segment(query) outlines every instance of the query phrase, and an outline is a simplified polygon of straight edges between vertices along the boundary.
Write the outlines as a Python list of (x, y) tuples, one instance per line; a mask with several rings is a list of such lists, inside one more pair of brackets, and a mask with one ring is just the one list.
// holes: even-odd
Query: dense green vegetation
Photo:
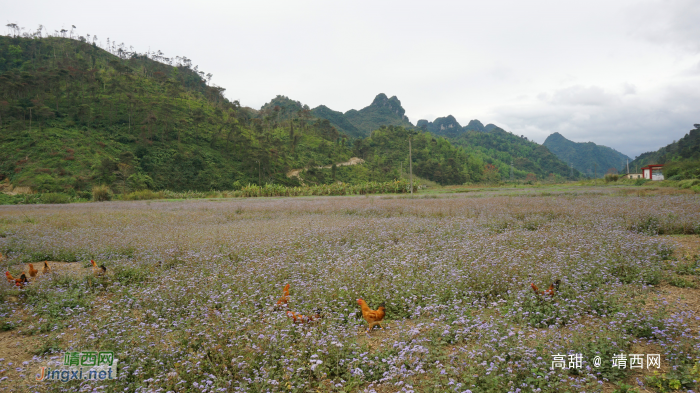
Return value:
[(571, 168), (552, 153), (547, 147), (528, 140), (524, 137), (515, 135), (495, 126), (491, 127), (485, 126), (491, 131), (483, 132), (468, 130), (454, 140), (455, 145), (462, 146), (470, 155), (498, 168), (498, 176), (503, 179), (508, 179), (510, 175), (510, 164), (513, 164), (513, 179), (518, 180), (539, 180), (559, 181), (579, 179), (581, 175), (576, 168)]
[(360, 110), (351, 109), (344, 114), (340, 112), (334, 111), (323, 105), (313, 109), (311, 112), (315, 117), (327, 119), (334, 127), (352, 137), (360, 138), (369, 136), (372, 131), (384, 125), (402, 126), (408, 128), (414, 127), (405, 115), (405, 111), (397, 97), (393, 96), (389, 99), (385, 94), (381, 93), (376, 96), (371, 105)]
[(413, 174), (442, 185), (482, 182), (493, 183), (510, 179), (510, 162), (513, 161), (513, 181), (535, 181), (539, 180), (560, 181), (580, 178), (579, 172), (568, 167), (543, 146), (530, 142), (496, 127), (489, 132), (468, 131), (457, 138), (446, 138), (398, 126), (384, 126), (372, 132), (371, 137), (354, 140), (353, 155), (362, 158), (367, 162), (361, 166), (332, 168), (323, 170), (317, 169), (308, 170), (301, 176), (317, 184), (328, 184), (333, 181), (353, 182), (368, 178), (373, 181), (388, 181), (401, 176), (405, 177), (408, 170), (408, 137), (412, 135)]
[(349, 159), (351, 153), (338, 132), (327, 122), (305, 117), (286, 121), (278, 116), (274, 106), (255, 113), (223, 98), (223, 88), (207, 85), (205, 75), (184, 58), (174, 67), (140, 54), (118, 50), (116, 55), (83, 41), (54, 37), (35, 39), (0, 37), (0, 140), (4, 148), (0, 153), (0, 180), (7, 177), (14, 186), (28, 186), (37, 191), (73, 193), (88, 190), (95, 184), (109, 184), (117, 193), (146, 188), (180, 190), (236, 189), (248, 183), (274, 183), (296, 186), (299, 181), (285, 177), (286, 170), (313, 164), (328, 164)]
[(366, 135), (352, 124), (345, 116), (342, 112), (335, 111), (323, 105), (320, 105), (312, 110), (311, 113), (314, 117), (326, 119), (335, 127), (340, 131), (352, 137), (359, 138)]
[(553, 133), (545, 140), (544, 145), (561, 160), (568, 163), (572, 163), (575, 168), (584, 173), (590, 177), (601, 177), (610, 172), (617, 173), (618, 169), (626, 166), (627, 160), (631, 160), (629, 157), (611, 148), (590, 142), (583, 143), (570, 141), (558, 133)]
[(443, 185), (478, 181), (482, 180), (484, 169), (484, 163), (467, 154), (464, 150), (451, 144), (447, 139), (439, 137), (435, 138), (430, 133), (418, 132), (397, 126), (384, 126), (372, 132), (370, 137), (355, 141), (354, 154), (366, 160), (366, 166), (372, 177), (384, 182), (390, 178), (398, 176), (400, 172), (407, 173), (409, 164), (407, 152), (409, 148), (408, 143), (409, 135), (411, 138), (411, 145), (413, 164), (413, 173), (419, 176)]
[(489, 181), (505, 180), (511, 178), (511, 162), (513, 166), (512, 176), (513, 180), (523, 180), (532, 181), (545, 179), (557, 181), (578, 179), (581, 175), (575, 168), (573, 172), (569, 166), (554, 155), (545, 147), (520, 136), (515, 135), (492, 124), (484, 126), (480, 121), (475, 119), (470, 121), (467, 126), (462, 127), (454, 117), (450, 116), (437, 118), (432, 123), (425, 120), (418, 120), (418, 128), (438, 135), (447, 137), (452, 143), (463, 148), (473, 161), (480, 161), (484, 163), (484, 177), (471, 177)]
[[(397, 98), (379, 94), (367, 108), (340, 113), (321, 105), (314, 109), (283, 96), (278, 96), (258, 110), (243, 107), (225, 98), (223, 88), (210, 84), (211, 74), (206, 74), (185, 57), (170, 59), (161, 54), (139, 54), (113, 44), (103, 49), (83, 38), (40, 37), (28, 38), (0, 36), (0, 141), (4, 148), (0, 152), (0, 180), (8, 181), (15, 187), (28, 187), (41, 193), (66, 193), (72, 198), (84, 198), (97, 185), (107, 185), (114, 192), (122, 194), (145, 189), (179, 191), (239, 190), (249, 184), (273, 184), (290, 187), (301, 186), (300, 178), (286, 176), (290, 170), (308, 168), (300, 174), (306, 185), (327, 185), (339, 181), (347, 183), (388, 182), (405, 176), (408, 171), (408, 134), (413, 133), (413, 166), (415, 175), (444, 185), (509, 179), (510, 161), (514, 161), (514, 179), (534, 180), (548, 176), (566, 180), (570, 175), (564, 163), (552, 158), (545, 148), (474, 119), (468, 126), (480, 130), (461, 133), (456, 139), (444, 139), (412, 126)], [(363, 165), (333, 167), (354, 156), (366, 159)]]
[(630, 163), (630, 168), (639, 168), (651, 164), (664, 164), (663, 172), (665, 177), (672, 180), (695, 179), (700, 179), (700, 124), (694, 124), (694, 129), (689, 131), (683, 138), (659, 149), (657, 152), (647, 152), (642, 154)]
[(431, 122), (424, 120), (419, 120), (417, 123), (417, 127), (419, 128), (437, 135), (448, 137), (458, 137), (469, 131), (475, 131), (488, 132), (498, 127), (493, 124), (489, 124), (485, 126), (477, 119), (471, 120), (466, 126), (462, 127), (456, 119), (451, 114), (446, 117), (440, 117)]

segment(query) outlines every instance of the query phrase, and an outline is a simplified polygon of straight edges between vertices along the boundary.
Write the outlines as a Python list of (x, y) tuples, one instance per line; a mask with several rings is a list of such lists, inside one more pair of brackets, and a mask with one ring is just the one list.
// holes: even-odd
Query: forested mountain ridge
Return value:
[[(115, 192), (126, 192), (145, 188), (183, 190), (235, 189), (249, 183), (299, 184), (297, 179), (284, 176), (289, 169), (330, 165), (359, 155), (366, 159), (366, 164), (333, 169), (334, 174), (311, 170), (303, 176), (311, 183), (386, 181), (406, 173), (408, 132), (414, 135), (414, 173), (440, 184), (508, 180), (512, 155), (535, 151), (534, 147), (517, 150), (507, 145), (522, 138), (476, 121), (469, 124), (484, 136), (494, 134), (491, 140), (445, 138), (417, 129), (408, 120), (398, 98), (379, 94), (369, 106), (343, 114), (322, 106), (312, 109), (285, 96), (277, 96), (259, 109), (246, 108), (224, 98), (223, 88), (209, 84), (212, 74), (206, 74), (185, 57), (170, 59), (159, 53), (140, 54), (113, 44), (104, 49), (84, 38), (0, 36), (0, 165), (0, 179), (43, 192), (83, 192), (98, 184), (108, 184)], [(553, 176), (570, 179), (569, 173), (536, 155), (524, 161), (515, 160), (514, 179)]]
[(487, 124), (485, 127), (479, 120), (475, 119), (471, 120), (466, 126), (462, 127), (458, 121), (451, 115), (446, 116), (448, 117), (438, 117), (432, 122), (422, 119), (417, 122), (417, 127), (437, 135), (449, 137), (458, 137), (467, 132), (468, 131), (473, 131), (488, 132), (498, 127), (493, 124)]
[[(221, 88), (207, 85), (205, 76), (187, 61), (170, 65), (141, 54), (118, 51), (111, 53), (85, 41), (54, 37), (32, 39), (0, 36), (0, 58), (5, 59), (0, 77), (0, 154), (0, 176), (16, 186), (26, 186), (41, 192), (87, 192), (93, 185), (106, 184), (119, 193), (146, 188), (180, 190), (234, 189), (248, 183), (271, 183), (298, 185), (298, 179), (284, 176), (289, 169), (334, 164), (359, 154), (368, 159), (364, 165), (338, 168), (336, 175), (310, 172), (303, 175), (311, 183), (330, 183), (337, 180), (354, 182), (394, 180), (408, 166), (407, 137), (409, 130), (402, 127), (379, 128), (371, 137), (353, 142), (326, 119), (314, 117), (308, 107), (280, 95), (258, 110), (241, 107), (223, 97)], [(415, 138), (414, 172), (442, 184), (460, 184), (467, 180), (480, 180), (485, 165), (473, 159), (471, 167), (462, 150), (441, 139), (419, 131)], [(397, 99), (380, 94), (371, 106), (355, 112), (368, 115), (363, 124), (388, 118), (403, 124), (408, 123)]]
[(650, 164), (664, 164), (663, 172), (666, 178), (677, 179), (700, 178), (700, 124), (694, 124), (694, 129), (690, 130), (684, 137), (654, 152), (646, 152), (635, 158), (635, 160), (630, 162), (630, 170), (633, 171)]
[(118, 190), (146, 188), (184, 190), (232, 189), (241, 184), (272, 182), (295, 185), (297, 180), (285, 177), (286, 170), (311, 164), (327, 165), (351, 158), (351, 147), (342, 143), (342, 135), (327, 123), (304, 117), (293, 122), (279, 118), (273, 110), (254, 111), (244, 110), (224, 97), (222, 88), (206, 84), (209, 76), (193, 67), (190, 60), (182, 57), (175, 65), (161, 55), (143, 55), (112, 47), (111, 53), (85, 41), (58, 37), (26, 38), (0, 36), (0, 145), (0, 178), (8, 178), (15, 186), (27, 186), (40, 191), (82, 191), (96, 184), (107, 184)]
[(560, 134), (555, 132), (546, 139), (543, 145), (563, 161), (573, 164), (573, 167), (586, 174), (591, 177), (595, 176), (602, 177), (609, 171), (616, 171), (626, 165), (627, 160), (632, 160), (631, 158), (609, 147), (598, 145), (592, 142), (574, 142), (567, 139)]
[(433, 121), (421, 120), (417, 121), (417, 128), (447, 138), (454, 144), (463, 148), (468, 153), (488, 165), (495, 167), (495, 171), (491, 169), (491, 178), (504, 179), (511, 179), (511, 163), (513, 167), (512, 175), (514, 180), (556, 178), (557, 180), (568, 179), (572, 180), (580, 177), (580, 173), (576, 170), (571, 170), (567, 164), (554, 155), (545, 147), (529, 140), (525, 137), (515, 135), (500, 128), (493, 124), (484, 125), (478, 119), (473, 119), (464, 127), (451, 115), (437, 118)]
[(485, 126), (483, 131), (468, 130), (452, 140), (453, 144), (464, 148), (466, 152), (480, 158), (489, 164), (496, 166), (502, 179), (508, 179), (510, 175), (510, 165), (513, 165), (513, 176), (514, 180), (527, 179), (553, 180), (558, 181), (579, 179), (581, 175), (579, 171), (571, 168), (551, 152), (547, 147), (528, 140), (523, 136), (516, 135), (491, 124)]
[(331, 124), (339, 130), (351, 137), (358, 138), (369, 136), (372, 131), (382, 126), (400, 126), (413, 129), (413, 125), (405, 115), (405, 110), (396, 96), (389, 98), (383, 93), (378, 94), (370, 105), (360, 110), (351, 109), (344, 113), (334, 111), (323, 105), (321, 105), (311, 110), (311, 114), (316, 117), (329, 120)]

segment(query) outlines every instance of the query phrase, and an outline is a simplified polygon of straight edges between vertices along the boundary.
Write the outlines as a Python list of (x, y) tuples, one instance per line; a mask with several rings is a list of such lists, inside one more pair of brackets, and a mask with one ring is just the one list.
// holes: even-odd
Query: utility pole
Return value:
[(594, 178), (597, 183), (597, 168), (598, 164), (596, 163), (594, 163)]
[(257, 164), (258, 162), (259, 170), (259, 182), (258, 184), (261, 188), (262, 186), (261, 182), (261, 178), (260, 161), (258, 160), (256, 160)]
[(570, 165), (571, 169), (570, 174), (571, 179), (573, 179), (573, 164), (571, 161)]
[(628, 176), (630, 174), (629, 169), (629, 159), (627, 159), (627, 172)]
[(510, 181), (512, 184), (513, 180), (513, 162), (511, 158), (510, 169)]
[(411, 196), (413, 196), (413, 189), (412, 170), (412, 154), (411, 141), (411, 137), (409, 134), (409, 161), (410, 181), (410, 186)]

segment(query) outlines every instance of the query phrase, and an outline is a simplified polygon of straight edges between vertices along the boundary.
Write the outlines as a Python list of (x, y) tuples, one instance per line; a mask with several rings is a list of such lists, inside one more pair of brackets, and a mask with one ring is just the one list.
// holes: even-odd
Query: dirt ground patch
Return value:
[[(363, 159), (357, 157), (353, 157), (345, 162), (337, 163), (336, 166), (349, 166), (361, 164), (365, 162)], [(292, 177), (296, 177), (300, 179), (299, 174), (304, 170), (309, 168), (302, 168), (300, 169), (294, 169), (287, 172), (286, 176), (290, 178)], [(332, 165), (327, 165), (325, 166), (321, 166), (315, 167), (318, 169), (328, 169), (332, 168)]]
[(676, 245), (676, 248), (673, 255), (680, 259), (683, 257), (700, 255), (700, 236), (696, 235), (668, 235), (663, 237)]
[(34, 353), (41, 344), (41, 338), (34, 336), (27, 336), (20, 334), (16, 331), (5, 331), (0, 333), (0, 368), (0, 378), (7, 380), (8, 384), (0, 382), (0, 386), (11, 391), (25, 391), (35, 384), (34, 378), (38, 371), (39, 366), (35, 358)]
[[(60, 274), (83, 275), (91, 273), (91, 270), (85, 267), (83, 263), (77, 262), (68, 262), (46, 261), (50, 268), (49, 274)], [(32, 264), (39, 272), (35, 278), (31, 278), (28, 273), (29, 269), (28, 264), (17, 265), (13, 266), (10, 270), (14, 277), (19, 277), (22, 273), (26, 274), (30, 282), (34, 280), (39, 280), (45, 274), (40, 271), (44, 265), (43, 262), (37, 262)], [(17, 268), (22, 267), (21, 271)]]

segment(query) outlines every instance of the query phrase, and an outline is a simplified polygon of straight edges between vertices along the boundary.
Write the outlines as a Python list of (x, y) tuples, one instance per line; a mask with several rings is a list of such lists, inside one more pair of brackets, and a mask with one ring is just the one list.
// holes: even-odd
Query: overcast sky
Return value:
[(576, 142), (591, 141), (614, 148), (632, 157), (660, 147), (682, 137), (700, 121), (700, 0), (690, 0), (484, 1), (233, 1), (16, 1), (0, 0), (3, 19), (34, 31), (41, 23), (51, 32), (76, 25), (76, 33), (96, 35), (104, 44), (108, 37), (142, 52), (161, 49), (167, 56), (186, 56), (203, 70), (215, 74), (211, 82), (226, 88), (226, 97), (257, 109), (279, 93), (313, 107), (323, 104), (342, 112), (367, 107), (378, 92), (398, 96), (411, 122), (453, 114), (462, 125), (475, 118), (542, 143), (554, 131)]

